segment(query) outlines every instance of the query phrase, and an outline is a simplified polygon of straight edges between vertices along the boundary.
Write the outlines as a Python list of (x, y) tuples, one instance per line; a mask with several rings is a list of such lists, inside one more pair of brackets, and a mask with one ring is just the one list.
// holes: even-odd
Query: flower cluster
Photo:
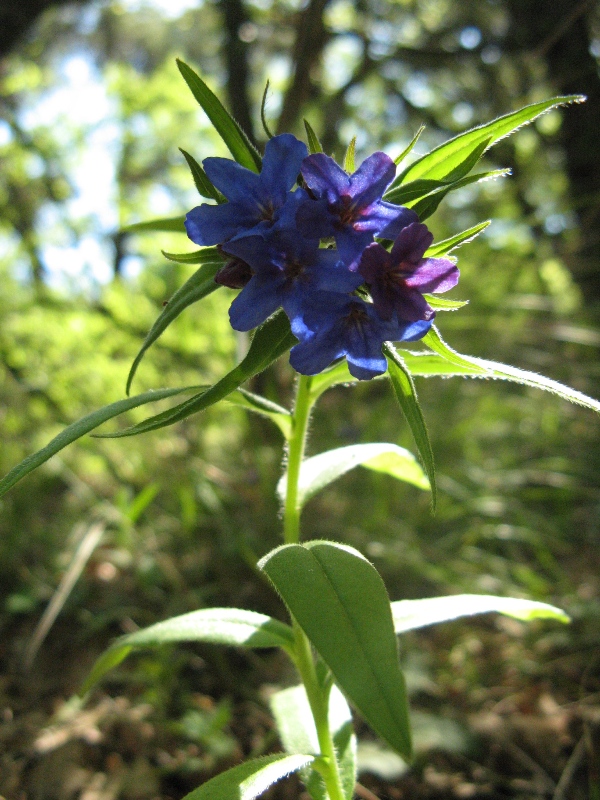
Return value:
[[(299, 341), (291, 350), (290, 363), (300, 374), (316, 375), (338, 358), (346, 356), (351, 374), (359, 379), (369, 379), (387, 370), (381, 346), (387, 341), (412, 341), (422, 338), (430, 328), (435, 314), (422, 292), (445, 292), (457, 284), (459, 272), (452, 260), (423, 257), (434, 238), (412, 210), (383, 201), (382, 195), (395, 176), (395, 164), (385, 153), (375, 152), (350, 176), (325, 153), (308, 154), (306, 145), (290, 134), (281, 134), (267, 143), (260, 175), (224, 158), (207, 158), (203, 163), (207, 176), (229, 201), (219, 205), (202, 204), (188, 213), (185, 224), (189, 239), (202, 246), (218, 245), (233, 258), (216, 275), (217, 282), (241, 290), (230, 307), (231, 327), (242, 332), (258, 327), (281, 306), (290, 319), (292, 331)], [(375, 238), (394, 241), (389, 252)]]

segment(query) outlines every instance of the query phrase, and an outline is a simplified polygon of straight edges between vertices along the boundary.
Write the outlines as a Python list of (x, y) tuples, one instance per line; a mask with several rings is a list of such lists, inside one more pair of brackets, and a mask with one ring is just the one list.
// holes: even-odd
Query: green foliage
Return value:
[(350, 547), (326, 542), (313, 541), (302, 545), (284, 545), (265, 556), (259, 564), (282, 597), (292, 614), (333, 674), (337, 684), (379, 735), (404, 757), (410, 758), (411, 744), (406, 693), (403, 676), (400, 669), (388, 597), (383, 583), (375, 568), (359, 553)]

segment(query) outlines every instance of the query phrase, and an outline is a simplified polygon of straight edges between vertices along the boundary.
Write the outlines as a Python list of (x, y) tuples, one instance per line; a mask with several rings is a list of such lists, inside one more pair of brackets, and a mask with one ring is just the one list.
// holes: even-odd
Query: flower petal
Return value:
[(422, 260), (413, 273), (407, 277), (405, 281), (407, 286), (417, 288), (422, 292), (444, 292), (453, 288), (458, 282), (460, 273), (456, 265), (451, 260), (440, 258), (432, 258)]
[(351, 179), (341, 167), (331, 158), (323, 153), (317, 153), (308, 156), (303, 162), (301, 172), (309, 188), (315, 193), (318, 198), (325, 197), (329, 203), (333, 204), (342, 195), (349, 193)]
[(419, 223), (411, 223), (401, 230), (391, 250), (392, 261), (397, 264), (405, 262), (416, 265), (421, 261), (426, 250), (430, 247), (433, 240), (433, 236), (425, 224)]
[(245, 228), (250, 229), (258, 223), (258, 214), (246, 205), (242, 206), (232, 202), (219, 205), (203, 204), (193, 209), (186, 215), (185, 224), (188, 237), (195, 243), (204, 246), (209, 246), (223, 243)]
[(379, 151), (373, 154), (363, 161), (360, 167), (350, 178), (350, 195), (353, 199), (356, 206), (360, 208), (366, 207), (380, 200), (385, 190), (395, 176), (396, 166), (391, 158), (384, 153)]
[(283, 282), (283, 278), (279, 282), (272, 279), (265, 279), (261, 276), (254, 276), (234, 300), (229, 310), (230, 321), (233, 328), (239, 331), (249, 331), (261, 324), (277, 310), (281, 304), (281, 286)]
[(266, 144), (260, 177), (261, 182), (267, 193), (275, 199), (278, 205), (282, 205), (285, 199), (285, 195), (293, 186), (297, 180), (302, 162), (306, 157), (308, 153), (306, 145), (291, 134), (281, 134), (270, 139)]
[(228, 200), (245, 205), (254, 205), (263, 199), (263, 190), (259, 175), (252, 171), (243, 167), (233, 160), (219, 157), (209, 157), (203, 160), (204, 170), (211, 181), (223, 194)]

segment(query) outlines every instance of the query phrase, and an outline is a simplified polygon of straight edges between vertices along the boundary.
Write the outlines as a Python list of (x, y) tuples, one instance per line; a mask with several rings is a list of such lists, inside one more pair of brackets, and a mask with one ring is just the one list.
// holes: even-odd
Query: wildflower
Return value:
[(358, 296), (326, 292), (321, 292), (310, 300), (291, 320), (291, 330), (300, 342), (291, 349), (290, 363), (296, 371), (306, 375), (313, 375), (322, 371), (336, 359), (345, 356), (352, 376), (362, 380), (367, 380), (385, 372), (387, 368), (386, 360), (382, 353), (382, 344), (387, 341), (410, 341), (422, 338), (432, 325), (430, 321), (401, 322), (395, 317), (391, 320), (383, 320), (378, 314), (373, 304), (366, 302)]
[(358, 260), (364, 248), (370, 244), (375, 236), (394, 238), (403, 227), (418, 220), (416, 213), (403, 207), (386, 202), (381, 199), (384, 191), (394, 177), (396, 167), (392, 159), (382, 152), (376, 152), (365, 160), (354, 174), (349, 175), (331, 158), (322, 153), (313, 154), (304, 159), (301, 170), (304, 180), (316, 199), (304, 202), (299, 209), (296, 218), (298, 228), (302, 233), (320, 238), (334, 236), (340, 256), (351, 269), (356, 269)]
[(276, 226), (283, 208), (298, 177), (300, 166), (308, 151), (305, 144), (290, 134), (283, 134), (273, 138), (267, 143), (260, 175), (229, 159), (213, 157), (204, 160), (203, 165), (207, 175), (218, 190), (230, 201), (220, 205), (203, 204), (191, 210), (186, 216), (185, 225), (189, 238), (197, 244), (204, 246), (216, 245), (242, 236), (266, 233)]
[(370, 291), (375, 309), (384, 320), (391, 320), (395, 311), (400, 321), (432, 320), (436, 314), (423, 296), (423, 292), (444, 292), (454, 287), (459, 279), (459, 270), (451, 260), (442, 258), (423, 258), (424, 254), (433, 241), (433, 236), (423, 223), (412, 223), (401, 230), (389, 254), (379, 243), (370, 244), (363, 252), (358, 269), (365, 280)]
[(290, 318), (294, 317), (303, 302), (311, 303), (323, 291), (347, 294), (357, 288), (363, 280), (359, 274), (350, 272), (340, 260), (337, 251), (319, 248), (319, 240), (302, 238), (296, 232), (280, 231), (265, 238), (258, 236), (248, 236), (226, 243), (222, 249), (249, 265), (253, 273), (251, 279), (235, 299), (230, 308), (230, 320), (233, 328), (242, 331), (250, 330), (263, 322), (281, 305)]

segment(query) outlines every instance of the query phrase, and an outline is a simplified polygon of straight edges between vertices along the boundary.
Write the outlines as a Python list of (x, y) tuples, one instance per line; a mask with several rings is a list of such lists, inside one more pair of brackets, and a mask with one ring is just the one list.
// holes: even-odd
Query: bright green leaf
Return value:
[(177, 65), (183, 77), (195, 98), (204, 111), (230, 151), (236, 161), (241, 165), (255, 172), (259, 172), (261, 168), (261, 157), (237, 122), (226, 110), (221, 102), (198, 75), (184, 62), (177, 58)]
[(248, 410), (270, 419), (278, 426), (286, 439), (290, 439), (292, 432), (292, 415), (288, 410), (265, 398), (240, 388), (227, 396), (227, 401), (240, 406)]
[[(320, 751), (316, 728), (304, 686), (299, 685), (276, 692), (270, 699), (270, 705), (282, 744), (286, 752), (291, 754), (316, 753)], [(356, 778), (356, 739), (353, 732), (353, 724), (351, 712), (344, 697), (335, 684), (331, 690), (329, 700), (329, 725), (338, 758), (338, 765), (345, 798), (353, 800)], [(323, 780), (316, 770), (308, 768), (302, 771), (302, 778), (313, 800), (328, 800)]]
[(424, 256), (426, 258), (443, 256), (465, 243), (472, 241), (477, 235), (490, 225), (491, 220), (487, 220), (449, 238), (432, 245), (425, 253)]
[(163, 218), (147, 221), (130, 224), (122, 228), (120, 232), (129, 233), (162, 232), (167, 232), (186, 233), (184, 222), (184, 217), (175, 217), (171, 218)]
[[(382, 472), (426, 490), (430, 488), (429, 482), (417, 460), (409, 451), (394, 444), (384, 443), (368, 443), (348, 446), (325, 452), (307, 459), (302, 463), (299, 479), (299, 492), (298, 501), (301, 507), (323, 488), (355, 467), (362, 466), (378, 472)], [(278, 494), (284, 501), (287, 482), (287, 474), (283, 475), (278, 484)]]
[(461, 134), (446, 142), (412, 163), (393, 182), (392, 187), (421, 178), (436, 179), (444, 179), (455, 170), (459, 164), (464, 163), (469, 154), (473, 153), (486, 140), (488, 148), (499, 141), (552, 108), (584, 100), (583, 96), (571, 95), (551, 99), (530, 105)]
[(196, 388), (198, 387), (186, 387), (174, 389), (161, 389), (151, 391), (115, 402), (89, 414), (67, 427), (44, 447), (35, 453), (27, 457), (10, 471), (0, 482), (0, 497), (4, 494), (14, 485), (29, 473), (44, 463), (65, 447), (96, 428), (103, 423), (127, 411), (145, 404), (167, 398)]
[(413, 600), (396, 601), (391, 604), (395, 630), (397, 634), (434, 624), (483, 613), (496, 612), (525, 621), (541, 618), (547, 618), (567, 623), (571, 620), (566, 613), (560, 609), (545, 603), (514, 598), (486, 595), (464, 594), (450, 596)]
[[(202, 265), (173, 296), (164, 307), (161, 313), (152, 326), (132, 364), (126, 383), (126, 393), (129, 394), (132, 382), (138, 367), (144, 355), (149, 348), (162, 334), (171, 323), (189, 306), (207, 296), (220, 287), (214, 280), (215, 275), (223, 265), (223, 260), (219, 259)], [(213, 260), (219, 256), (212, 256)]]
[(305, 119), (303, 120), (307, 136), (308, 145), (308, 149), (310, 154), (323, 152), (322, 146), (317, 136), (308, 121)]
[(355, 135), (351, 140), (349, 144), (345, 155), (344, 162), (344, 169), (347, 173), (351, 175), (355, 172), (355, 161), (356, 139)]
[(417, 201), (408, 202), (406, 205), (411, 208), (419, 217), (420, 221), (424, 221), (434, 213), (443, 199), (450, 192), (468, 185), (504, 177), (510, 174), (510, 169), (500, 169), (468, 176), (456, 181), (445, 188), (441, 188), (432, 192), (425, 197)]
[(190, 169), (196, 188), (201, 196), (209, 199), (213, 199), (218, 203), (226, 202), (226, 198), (215, 188), (203, 169), (193, 157), (188, 152), (181, 148), (179, 148), (185, 159)]
[(441, 298), (439, 296), (430, 294), (424, 294), (423, 296), (432, 308), (443, 311), (451, 311), (458, 310), (467, 305), (470, 301), (464, 301)]
[(136, 425), (114, 434), (106, 434), (103, 438), (119, 438), (143, 433), (171, 425), (205, 409), (219, 401), (224, 399), (244, 382), (265, 369), (295, 343), (296, 339), (291, 332), (289, 322), (285, 314), (281, 310), (257, 329), (248, 352), (242, 362), (238, 365), (214, 385), (171, 409), (148, 419)]
[(309, 755), (294, 755), (276, 754), (248, 761), (225, 772), (211, 779), (185, 796), (182, 800), (253, 800), (267, 790), (271, 785), (308, 765), (314, 761), (314, 757)]
[(417, 132), (407, 147), (394, 160), (395, 165), (399, 165), (407, 156), (413, 150), (425, 128), (425, 125), (421, 125)]
[(409, 425), (428, 478), (432, 494), (432, 507), (435, 511), (437, 496), (435, 477), (435, 468), (433, 452), (424, 418), (420, 407), (411, 375), (402, 358), (391, 344), (387, 343), (384, 347), (384, 352), (387, 358), (389, 374), (396, 397)]
[(135, 648), (152, 648), (175, 642), (204, 642), (250, 648), (290, 647), (294, 642), (293, 630), (288, 626), (263, 614), (236, 608), (210, 608), (196, 611), (172, 618), (120, 638), (98, 659), (84, 685), (81, 694), (85, 693), (111, 669), (118, 665)]
[(331, 671), (337, 684), (378, 734), (403, 756), (410, 757), (411, 745), (406, 690), (399, 664), (389, 600), (382, 579), (372, 565), (353, 548), (329, 542), (312, 541), (302, 545), (284, 545), (265, 556), (258, 565), (267, 575), (287, 605), (290, 611)]
[(224, 262), (224, 256), (220, 253), (216, 247), (207, 247), (194, 251), (180, 254), (172, 253), (162, 250), (162, 254), (169, 260), (179, 263), (190, 264), (220, 263), (221, 266)]

